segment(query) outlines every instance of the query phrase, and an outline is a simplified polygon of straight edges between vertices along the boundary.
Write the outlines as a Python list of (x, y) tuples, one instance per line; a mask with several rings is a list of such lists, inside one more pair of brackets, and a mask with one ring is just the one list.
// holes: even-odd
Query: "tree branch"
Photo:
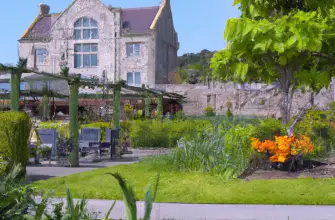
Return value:
[(299, 123), (303, 118), (309, 109), (310, 109), (312, 108), (308, 106), (310, 106), (310, 102), (308, 101), (302, 110), (301, 109), (298, 115), (298, 116), (289, 127), (287, 130), (288, 136), (291, 137), (294, 135), (294, 128), (296, 127), (297, 123)]
[(335, 62), (335, 58), (331, 57), (326, 54), (318, 53), (311, 53), (311, 55), (317, 57), (322, 58), (333, 61)]

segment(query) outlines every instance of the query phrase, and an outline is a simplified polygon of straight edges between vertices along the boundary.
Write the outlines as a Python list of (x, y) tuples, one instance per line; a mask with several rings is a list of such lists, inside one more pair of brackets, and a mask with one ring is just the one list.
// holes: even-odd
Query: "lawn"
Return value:
[[(163, 169), (161, 176), (157, 198), (157, 202), (185, 203), (232, 204), (299, 204), (303, 205), (312, 204), (335, 205), (335, 179), (301, 179), (279, 180), (257, 180), (253, 181), (239, 180), (234, 180), (227, 182), (220, 176), (214, 176), (197, 172), (169, 172)], [(122, 199), (120, 189), (113, 177), (107, 174), (118, 172), (134, 187), (138, 199), (143, 200), (144, 192), (149, 182), (153, 182), (156, 176), (156, 171), (143, 162), (130, 165), (122, 165), (114, 167), (104, 168), (60, 178), (55, 178), (34, 183), (33, 186), (43, 189), (56, 189), (56, 196), (65, 196), (65, 188), (69, 187), (72, 193), (75, 198), (81, 198), (118, 200)]]

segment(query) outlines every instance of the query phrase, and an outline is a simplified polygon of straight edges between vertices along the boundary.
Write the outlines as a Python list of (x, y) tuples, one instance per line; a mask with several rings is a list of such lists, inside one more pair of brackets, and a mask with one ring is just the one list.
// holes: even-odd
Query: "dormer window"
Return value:
[(130, 27), (129, 23), (130, 22), (127, 21), (123, 22), (123, 27), (122, 25), (123, 29), (129, 29)]
[(82, 40), (97, 39), (99, 38), (98, 31), (98, 25), (96, 21), (94, 19), (86, 17), (83, 17), (76, 21), (74, 25), (74, 39), (77, 40)]

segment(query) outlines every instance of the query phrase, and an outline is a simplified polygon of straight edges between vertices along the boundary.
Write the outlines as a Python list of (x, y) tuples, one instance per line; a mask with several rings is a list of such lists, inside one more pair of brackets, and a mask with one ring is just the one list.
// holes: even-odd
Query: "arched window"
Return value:
[(77, 40), (99, 39), (98, 32), (98, 25), (96, 21), (94, 19), (86, 17), (84, 17), (77, 20), (74, 25), (74, 39)]
[[(98, 43), (87, 42), (82, 42), (74, 44), (74, 68), (93, 68), (98, 66)], [(99, 38), (98, 33), (98, 26), (95, 20), (91, 18), (83, 17), (76, 21), (74, 25), (74, 40), (86, 40), (97, 39)]]

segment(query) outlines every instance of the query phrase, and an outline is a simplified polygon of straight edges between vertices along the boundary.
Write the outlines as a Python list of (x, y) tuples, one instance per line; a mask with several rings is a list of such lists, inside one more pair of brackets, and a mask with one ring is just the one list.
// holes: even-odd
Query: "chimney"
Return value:
[(41, 3), (40, 5), (39, 3), (39, 15), (48, 15), (50, 11), (50, 6), (49, 6), (45, 4)]

